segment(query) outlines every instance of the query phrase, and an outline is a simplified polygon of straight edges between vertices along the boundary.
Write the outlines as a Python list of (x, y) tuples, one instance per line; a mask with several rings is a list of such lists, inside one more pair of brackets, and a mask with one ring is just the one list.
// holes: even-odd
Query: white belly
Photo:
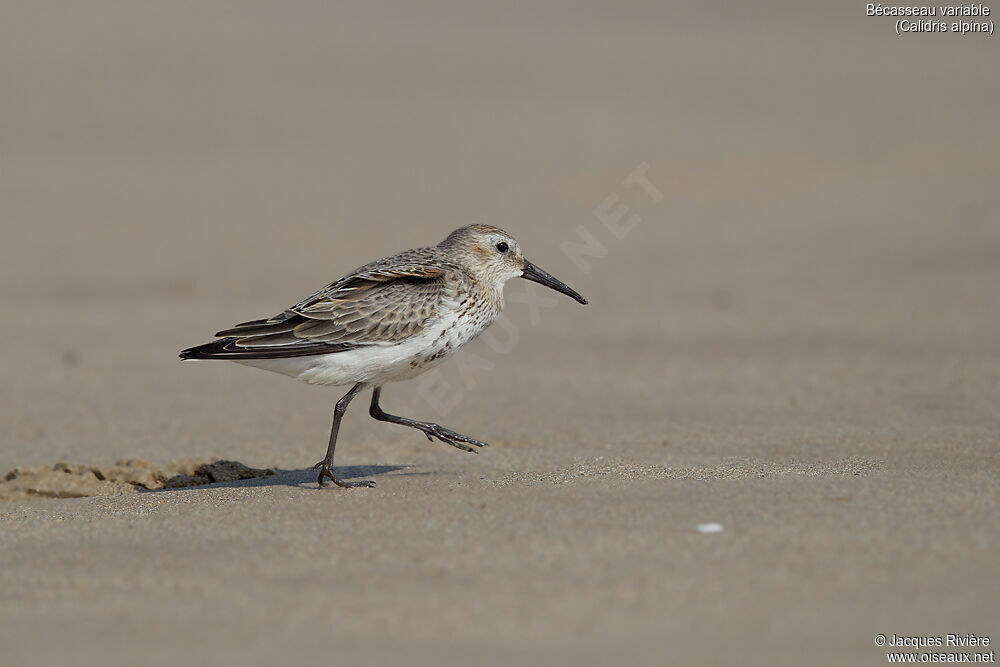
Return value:
[(453, 354), (459, 347), (475, 338), (493, 321), (494, 317), (472, 320), (463, 317), (461, 322), (453, 314), (438, 320), (418, 335), (395, 344), (373, 345), (325, 355), (271, 359), (242, 360), (238, 363), (286, 375), (311, 384), (324, 385), (344, 385), (358, 383), (379, 384), (410, 379), (435, 366)]

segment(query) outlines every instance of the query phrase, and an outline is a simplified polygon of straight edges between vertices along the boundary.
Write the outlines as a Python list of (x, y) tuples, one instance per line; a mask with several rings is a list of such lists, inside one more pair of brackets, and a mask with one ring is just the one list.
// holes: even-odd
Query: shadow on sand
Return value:
[[(142, 493), (163, 493), (181, 491), (192, 489), (215, 488), (286, 487), (316, 487), (317, 483), (318, 471), (310, 467), (305, 469), (291, 470), (274, 469), (274, 474), (266, 476), (173, 488), (168, 487), (142, 491)], [(356, 481), (363, 479), (373, 479), (379, 476), (415, 467), (412, 465), (363, 465), (359, 466), (338, 466), (333, 469), (340, 479)], [(419, 475), (425, 473), (401, 473), (405, 475)], [(328, 482), (329, 487), (336, 487)]]

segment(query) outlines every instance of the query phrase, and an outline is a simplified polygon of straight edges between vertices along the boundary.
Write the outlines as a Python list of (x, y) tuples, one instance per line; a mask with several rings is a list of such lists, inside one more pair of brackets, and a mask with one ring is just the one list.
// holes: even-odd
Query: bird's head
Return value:
[(476, 278), (501, 290), (504, 284), (511, 278), (519, 277), (539, 283), (569, 296), (582, 304), (587, 304), (587, 300), (567, 285), (526, 260), (517, 241), (508, 233), (497, 227), (480, 224), (473, 224), (456, 229), (438, 246), (453, 253), (461, 264)]

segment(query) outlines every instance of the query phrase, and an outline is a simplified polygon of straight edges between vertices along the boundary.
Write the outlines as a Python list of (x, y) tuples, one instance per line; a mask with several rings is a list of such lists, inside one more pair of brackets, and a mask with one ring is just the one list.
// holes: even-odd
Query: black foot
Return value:
[(320, 487), (326, 487), (325, 477), (329, 479), (336, 485), (342, 488), (355, 488), (360, 487), (371, 488), (375, 486), (375, 480), (366, 480), (354, 482), (341, 480), (337, 478), (329, 467), (322, 462), (315, 465), (314, 469), (320, 469), (320, 473), (318, 477), (317, 482)]
[(417, 426), (427, 437), (431, 442), (435, 437), (443, 442), (464, 451), (476, 453), (476, 451), (471, 445), (475, 447), (485, 447), (489, 444), (456, 432), (433, 423), (429, 423)]

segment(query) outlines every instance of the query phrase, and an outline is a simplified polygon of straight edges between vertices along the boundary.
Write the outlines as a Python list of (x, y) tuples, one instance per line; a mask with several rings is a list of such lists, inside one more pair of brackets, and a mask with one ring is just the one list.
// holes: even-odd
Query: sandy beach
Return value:
[[(896, 34), (891, 17), (866, 17), (864, 4), (753, 3), (742, 8), (664, 3), (558, 3), (474, 10), (464, 3), (381, 4), (267, 3), (41, 3), (10, 7), (0, 27), (0, 296), (4, 350), (0, 358), (0, 479), (17, 468), (22, 476), (0, 484), (0, 663), (5, 665), (524, 664), (886, 664), (875, 636), (971, 633), (1000, 642), (1000, 221), (997, 38), (981, 34)], [(317, 489), (312, 465), (324, 454), (333, 404), (342, 393), (225, 362), (180, 362), (176, 354), (230, 325), (279, 312), (355, 266), (405, 248), (437, 244), (451, 229), (475, 221), (507, 228), (532, 260), (587, 296), (590, 306), (513, 281), (502, 321), (437, 371), (383, 391), (387, 411), (435, 421), (492, 444), (475, 456), (368, 417), (365, 395), (347, 413), (335, 462), (344, 477), (377, 480), (376, 489)], [(197, 467), (217, 458), (275, 474), (214, 476)], [(55, 497), (72, 474), (95, 496)], [(23, 471), (41, 468), (51, 491), (39, 492)], [(198, 485), (166, 485), (175, 476), (200, 477)]]

